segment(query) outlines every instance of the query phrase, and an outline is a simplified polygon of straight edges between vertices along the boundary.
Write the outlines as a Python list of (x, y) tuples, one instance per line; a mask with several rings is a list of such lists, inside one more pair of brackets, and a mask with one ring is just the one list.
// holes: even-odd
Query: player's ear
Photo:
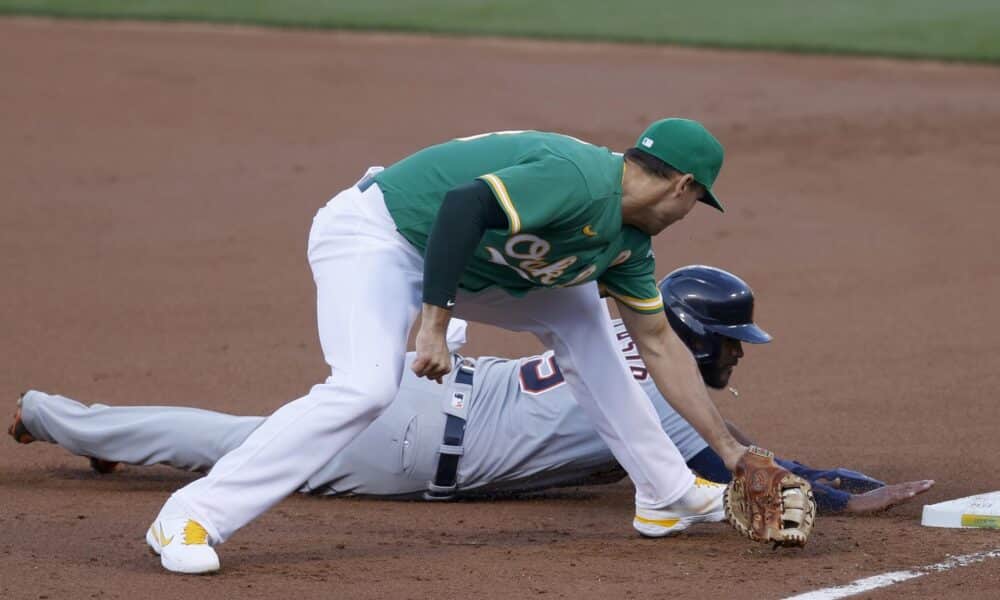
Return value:
[(674, 176), (667, 178), (671, 185), (671, 189), (673, 193), (679, 195), (687, 192), (691, 186), (695, 184), (693, 175), (687, 174), (676, 173), (672, 175)]
[(681, 192), (686, 192), (694, 186), (696, 185), (693, 174), (687, 173), (680, 176), (680, 180), (678, 182), (678, 190)]

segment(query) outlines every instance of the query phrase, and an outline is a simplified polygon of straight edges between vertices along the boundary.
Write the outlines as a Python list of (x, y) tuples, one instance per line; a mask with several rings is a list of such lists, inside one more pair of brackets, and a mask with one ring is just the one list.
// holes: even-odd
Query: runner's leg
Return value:
[(27, 428), (37, 440), (55, 443), (73, 454), (110, 461), (138, 465), (166, 464), (183, 470), (204, 471), (212, 467), (219, 458), (241, 444), (265, 418), (261, 417), (243, 417), (187, 407), (151, 406), (114, 407), (97, 404), (88, 406), (62, 396), (30, 390), (22, 400), (22, 417)]

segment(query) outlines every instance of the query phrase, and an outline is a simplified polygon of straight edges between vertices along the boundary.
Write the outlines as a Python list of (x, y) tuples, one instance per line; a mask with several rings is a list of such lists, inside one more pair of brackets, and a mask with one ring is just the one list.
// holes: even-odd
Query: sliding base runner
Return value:
[(934, 527), (1000, 529), (1000, 491), (976, 495), (930, 505), (925, 505), (923, 509), (922, 525)]

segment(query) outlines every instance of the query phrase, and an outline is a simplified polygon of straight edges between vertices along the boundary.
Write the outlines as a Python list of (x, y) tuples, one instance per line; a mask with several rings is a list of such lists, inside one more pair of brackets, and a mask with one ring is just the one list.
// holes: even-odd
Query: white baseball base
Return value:
[(1000, 529), (1000, 491), (995, 491), (924, 506), (921, 522), (923, 526), (954, 528), (967, 528)]

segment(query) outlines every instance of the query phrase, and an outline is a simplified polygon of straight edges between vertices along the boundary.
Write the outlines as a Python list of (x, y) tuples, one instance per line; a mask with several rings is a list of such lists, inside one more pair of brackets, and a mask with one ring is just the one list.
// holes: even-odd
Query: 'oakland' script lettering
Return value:
[[(551, 249), (551, 244), (545, 240), (533, 234), (518, 234), (509, 238), (505, 244), (503, 253), (491, 246), (486, 247), (490, 262), (509, 268), (525, 280), (544, 285), (552, 285), (578, 260), (578, 256), (567, 256), (553, 263), (546, 262), (545, 258)], [(596, 271), (596, 267), (591, 265), (571, 281), (568, 285), (573, 285), (581, 282)], [(507, 257), (520, 260), (515, 265), (507, 261)]]

